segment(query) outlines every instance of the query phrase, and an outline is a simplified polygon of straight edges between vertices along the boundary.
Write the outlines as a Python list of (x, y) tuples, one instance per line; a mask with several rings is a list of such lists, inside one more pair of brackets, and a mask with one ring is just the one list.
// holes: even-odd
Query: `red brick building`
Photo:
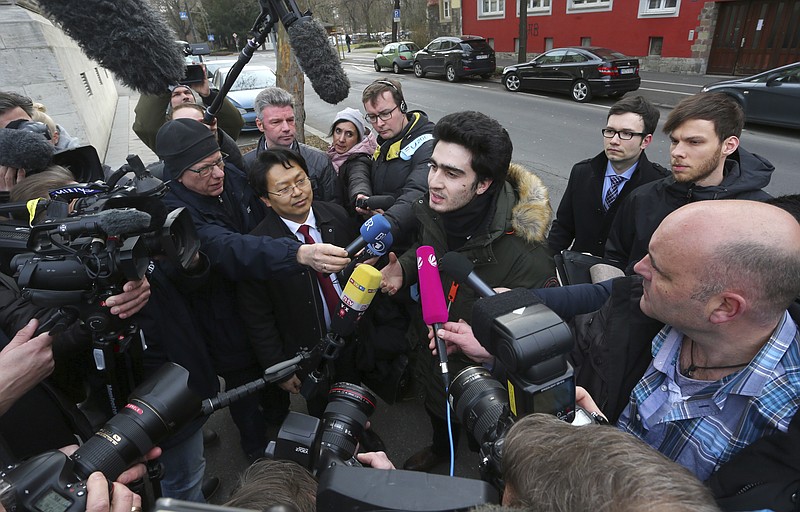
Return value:
[(641, 59), (643, 69), (680, 72), (735, 74), (748, 74), (800, 60), (800, 0), (725, 0), (713, 1), (691, 0), (460, 0), (462, 23), (462, 33), (480, 35), (489, 39), (497, 52), (515, 53), (519, 46), (519, 1), (527, 2), (527, 52), (529, 57), (554, 47), (588, 45), (605, 46)]

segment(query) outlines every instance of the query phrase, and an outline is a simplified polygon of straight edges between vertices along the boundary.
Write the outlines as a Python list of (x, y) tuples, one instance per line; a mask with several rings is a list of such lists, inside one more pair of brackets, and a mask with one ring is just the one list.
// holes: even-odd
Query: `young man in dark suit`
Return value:
[(620, 100), (610, 108), (606, 125), (602, 130), (604, 146), (604, 151), (593, 158), (575, 164), (571, 172), (566, 190), (560, 204), (548, 238), (549, 247), (555, 254), (572, 246), (572, 250), (604, 256), (605, 243), (619, 205), (632, 190), (641, 185), (668, 176), (669, 172), (663, 167), (648, 160), (644, 151), (651, 141), (660, 115), (659, 110), (640, 95)]
[[(340, 295), (346, 283), (345, 277), (337, 273), (316, 272), (311, 268), (298, 274), (279, 276), (269, 280), (246, 280), (238, 284), (239, 308), (260, 366), (264, 369), (295, 356), (299, 350), (311, 350), (326, 334), (330, 326), (331, 311), (338, 308)], [(276, 238), (295, 238), (302, 243), (329, 243), (343, 248), (358, 236), (357, 227), (341, 205), (315, 200), (305, 160), (299, 153), (285, 149), (271, 149), (260, 153), (249, 169), (248, 178), (253, 189), (268, 208), (267, 217), (249, 234)], [(271, 387), (275, 417), (289, 413), (289, 393), (299, 393), (303, 376), (294, 375)], [(335, 379), (359, 383), (354, 368), (352, 343), (347, 345), (335, 363)], [(321, 416), (327, 402), (327, 395), (309, 401), (308, 408), (311, 414)]]

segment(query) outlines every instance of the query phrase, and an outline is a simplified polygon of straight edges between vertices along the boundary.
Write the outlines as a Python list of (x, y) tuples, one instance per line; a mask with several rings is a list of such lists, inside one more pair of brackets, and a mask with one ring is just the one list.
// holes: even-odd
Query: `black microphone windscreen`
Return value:
[(460, 283), (464, 283), (467, 281), (469, 274), (475, 269), (473, 264), (463, 253), (452, 251), (444, 255), (439, 262), (439, 266), (440, 270), (451, 276), (456, 281)]
[(139, 210), (131, 209), (112, 209), (102, 211), (96, 214), (97, 225), (108, 235), (119, 235), (145, 232), (149, 227), (151, 218), (150, 214)]
[(349, 96), (350, 82), (341, 65), (337, 54), (329, 42), (325, 29), (318, 20), (307, 17), (303, 17), (290, 25), (287, 30), (291, 46), (303, 71), (310, 80), (315, 91), (320, 98), (329, 104), (337, 104)]
[(161, 94), (167, 91), (169, 86), (177, 83), (183, 78), (185, 65), (174, 33), (158, 13), (145, 0), (81, 0), (77, 1), (55, 0), (40, 0), (39, 3), (50, 18), (59, 24), (64, 31), (79, 44), (87, 56), (114, 73), (122, 83), (142, 93)]
[(24, 169), (29, 173), (42, 170), (49, 166), (52, 160), (54, 148), (42, 135), (23, 130), (18, 130), (3, 128), (0, 132), (0, 165), (20, 169)]

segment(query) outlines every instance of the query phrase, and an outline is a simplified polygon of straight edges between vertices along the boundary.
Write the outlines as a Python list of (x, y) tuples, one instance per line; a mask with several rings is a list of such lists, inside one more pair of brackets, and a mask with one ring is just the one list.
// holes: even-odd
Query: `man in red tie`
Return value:
[[(240, 282), (238, 286), (239, 308), (259, 363), (263, 369), (295, 356), (299, 350), (311, 350), (329, 331), (331, 315), (335, 315), (346, 280), (341, 274), (309, 269), (299, 274), (288, 275), (262, 281), (254, 280)], [(260, 236), (296, 238), (304, 244), (326, 243), (344, 247), (358, 236), (357, 226), (340, 205), (322, 201), (315, 201), (306, 163), (301, 155), (285, 148), (263, 151), (248, 172), (248, 178), (253, 189), (268, 208), (267, 217), (249, 234)], [(299, 393), (303, 376), (293, 375), (272, 388), (274, 413), (273, 418), (289, 411), (289, 393)], [(360, 383), (355, 369), (353, 345), (349, 342), (335, 363), (334, 379)], [(316, 416), (322, 416), (327, 400), (324, 396), (307, 402), (309, 412)]]

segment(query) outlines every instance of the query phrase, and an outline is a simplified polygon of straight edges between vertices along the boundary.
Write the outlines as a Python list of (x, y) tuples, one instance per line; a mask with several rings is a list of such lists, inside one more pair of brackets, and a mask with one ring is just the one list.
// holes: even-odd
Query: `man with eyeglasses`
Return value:
[(317, 200), (341, 203), (336, 171), (328, 155), (321, 150), (296, 141), (296, 126), (294, 108), (294, 99), (291, 93), (279, 87), (267, 87), (255, 97), (256, 126), (262, 134), (255, 148), (244, 155), (243, 160), (246, 168), (257, 165), (256, 161), (261, 152), (272, 149), (281, 148), (289, 149), (302, 155), (307, 163), (312, 187)]
[[(366, 112), (365, 119), (372, 125), (378, 136), (378, 148), (374, 156), (375, 161), (368, 177), (359, 180), (359, 189), (350, 189), (351, 197), (354, 192), (357, 198), (375, 195), (392, 195), (395, 199), (395, 204), (383, 213), (390, 223), (394, 240), (394, 248), (401, 248), (409, 244), (415, 225), (414, 215), (411, 209), (412, 203), (427, 191), (428, 162), (433, 150), (432, 134), (434, 125), (423, 111), (409, 111), (403, 96), (401, 83), (393, 79), (375, 80), (362, 93), (362, 101)], [(357, 208), (359, 213), (366, 216), (373, 215), (374, 211)]]
[(656, 129), (660, 114), (657, 108), (640, 95), (621, 99), (609, 109), (606, 126), (602, 130), (604, 150), (593, 158), (582, 161), (573, 166), (566, 189), (558, 208), (556, 217), (548, 237), (548, 243), (552, 252), (558, 253), (572, 246), (572, 250), (603, 257), (607, 238), (616, 214), (623, 200), (638, 186), (670, 175), (664, 167), (649, 161), (644, 152), (652, 140), (652, 134)]
[[(427, 178), (429, 192), (413, 203), (413, 210), (419, 226), (415, 234), (415, 244), (398, 258), (390, 253), (390, 263), (382, 269), (381, 290), (390, 295), (415, 284), (418, 279), (416, 249), (424, 244), (432, 246), (438, 258), (451, 251), (460, 252), (474, 263), (476, 273), (492, 287), (543, 287), (556, 285), (554, 263), (547, 249), (546, 234), (552, 215), (548, 192), (541, 180), (527, 169), (511, 162), (513, 147), (509, 134), (497, 121), (479, 112), (469, 111), (446, 115), (436, 125), (433, 133), (435, 140)], [(424, 342), (426, 331), (422, 330), (415, 338), (420, 341), (417, 360), (421, 384), (426, 391), (425, 404), (433, 432), (430, 445), (423, 448), (406, 460), (403, 467), (408, 470), (428, 471), (448, 459), (449, 447), (446, 394), (442, 384), (438, 358), (433, 357)], [(470, 322), (473, 303), (480, 297), (468, 286), (457, 286), (451, 276), (442, 273), (442, 286), (447, 293), (449, 320)], [(467, 359), (458, 355), (449, 360), (450, 375), (456, 375), (470, 363)], [(458, 444), (458, 425), (453, 424), (453, 443)]]
[(670, 150), (671, 176), (650, 183), (634, 191), (621, 205), (611, 228), (606, 245), (605, 257), (631, 274), (636, 263), (646, 255), (650, 239), (662, 220), (673, 211), (691, 202), (706, 200), (731, 199), (765, 200), (772, 196), (762, 190), (770, 181), (774, 166), (763, 157), (750, 153), (742, 148), (739, 141), (744, 123), (744, 113), (738, 102), (723, 93), (700, 93), (682, 100), (670, 113), (663, 128), (671, 141)]
[[(203, 124), (191, 119), (177, 119), (166, 123), (159, 131), (156, 140), (157, 153), (164, 162), (164, 175), (171, 178), (170, 191), (164, 199), (170, 208), (186, 207), (193, 219), (201, 244), (201, 250), (209, 257), (211, 272), (207, 285), (191, 297), (197, 323), (206, 335), (216, 372), (225, 379), (227, 387), (231, 388), (256, 379), (262, 374), (236, 304), (236, 283), (253, 279), (263, 280), (302, 272), (308, 266), (319, 272), (339, 272), (350, 261), (344, 249), (327, 243), (302, 244), (296, 239), (248, 235), (265, 216), (265, 207), (252, 191), (243, 172), (225, 164), (215, 137)], [(267, 423), (279, 424), (283, 418), (266, 416), (269, 404), (268, 395), (261, 393), (243, 399), (231, 405), (230, 412), (240, 432), (243, 451), (252, 461), (263, 455), (267, 440), (266, 435)]]
[[(132, 128), (136, 134), (151, 150), (156, 151), (156, 138), (159, 128), (169, 119), (174, 108), (180, 104), (191, 103), (207, 107), (211, 105), (218, 94), (217, 90), (211, 87), (204, 68), (204, 77), (202, 81), (188, 85), (181, 84), (172, 86), (161, 95), (142, 94), (135, 108), (135, 118)], [(225, 98), (216, 117), (219, 127), (236, 141), (244, 124), (242, 115), (229, 99)]]
[[(295, 356), (301, 350), (311, 350), (329, 331), (331, 316), (336, 314), (342, 289), (346, 283), (347, 276), (336, 273), (305, 271), (298, 274), (280, 276), (269, 280), (248, 280), (238, 284), (239, 307), (260, 365), (264, 369)], [(354, 221), (340, 205), (315, 199), (309, 178), (307, 164), (302, 156), (292, 151), (282, 148), (263, 151), (248, 172), (249, 184), (267, 208), (266, 216), (251, 233), (252, 235), (297, 240), (305, 244), (329, 243), (344, 247), (359, 234)], [(288, 414), (290, 404), (289, 393), (299, 394), (304, 374), (292, 375), (276, 385), (270, 385), (267, 392), (273, 397), (271, 404), (272, 415), (279, 417)], [(331, 382), (346, 381), (360, 384), (353, 359), (354, 345), (348, 342), (334, 363), (335, 375)], [(327, 394), (307, 400), (309, 414), (321, 417), (327, 403)]]

